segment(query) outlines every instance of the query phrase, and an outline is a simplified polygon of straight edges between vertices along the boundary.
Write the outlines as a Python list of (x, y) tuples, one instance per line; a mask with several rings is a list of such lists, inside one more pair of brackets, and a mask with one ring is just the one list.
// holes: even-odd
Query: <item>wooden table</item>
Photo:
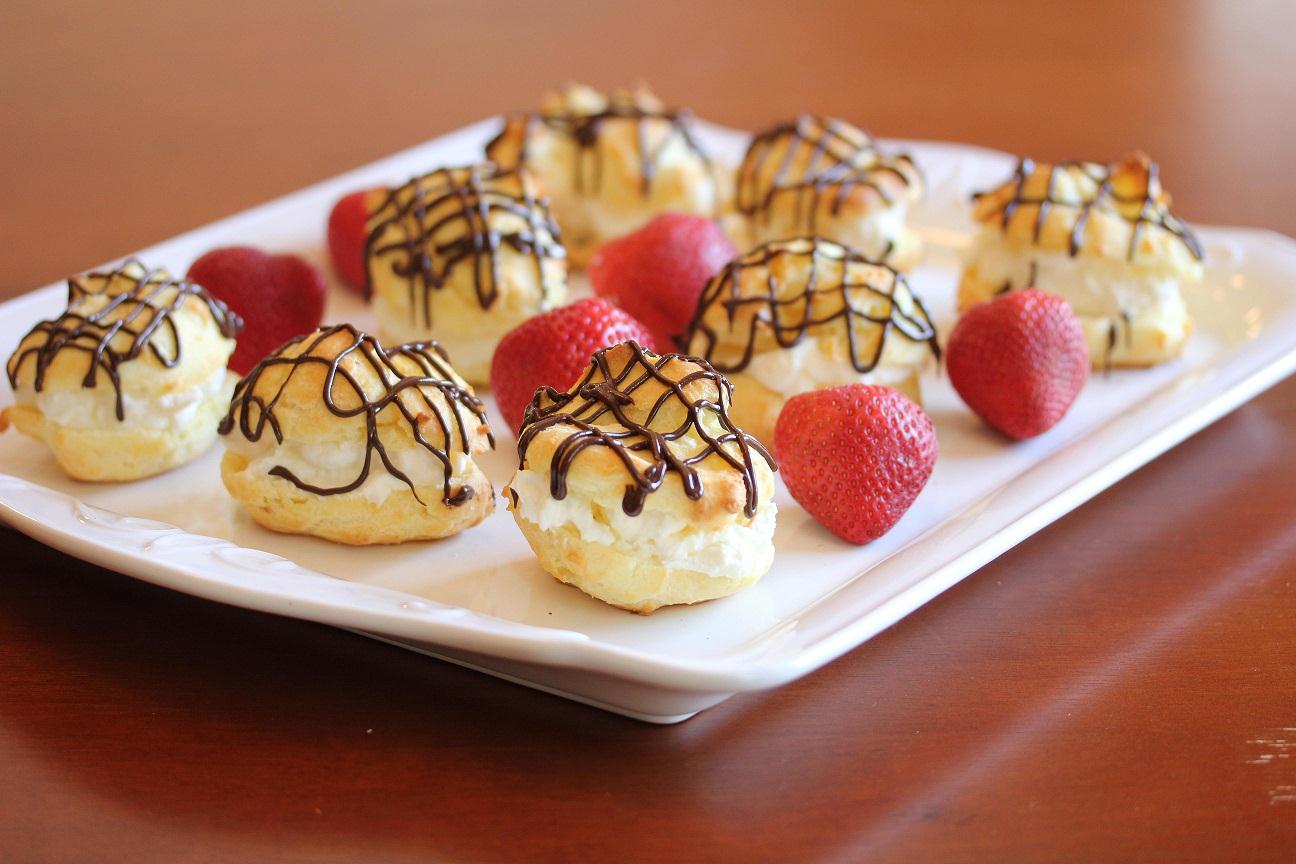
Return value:
[[(651, 728), (326, 628), (201, 602), (84, 565), (7, 531), (0, 539), (0, 862), (149, 861), (1296, 861), (1296, 381), (1260, 397), (993, 563), (900, 624), (818, 673), (772, 693), (739, 697), (678, 727)], [(1116, 155), (1133, 146), (1153, 152), (1189, 220), (1262, 225), (1296, 235), (1296, 95), (1288, 45), (1296, 7), (1197, 3), (1170, 10), (1132, 2), (1080, 4), (1051, 18), (1044, 4), (915, 4), (698, 2), (582, 9), (583, 4), (374, 3), (347, 9), (302, 0), (286, 4), (145, 5), (112, 12), (76, 3), (6, 3), (0, 11), (1, 294), (7, 297), (503, 109), (531, 106), (544, 86), (575, 76), (605, 86), (644, 75), (667, 97), (717, 121), (751, 128), (805, 109), (840, 114), (881, 134), (966, 141), (1043, 157)]]

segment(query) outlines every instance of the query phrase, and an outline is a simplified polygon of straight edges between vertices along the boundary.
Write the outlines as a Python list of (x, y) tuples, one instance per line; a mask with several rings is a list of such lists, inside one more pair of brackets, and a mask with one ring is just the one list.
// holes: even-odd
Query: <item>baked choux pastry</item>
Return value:
[(670, 211), (715, 217), (719, 211), (720, 193), (715, 171), (692, 131), (692, 118), (686, 111), (665, 109), (657, 97), (645, 88), (614, 93), (610, 98), (592, 88), (574, 84), (548, 96), (539, 112), (507, 118), (502, 132), (486, 145), (487, 157), (505, 166), (525, 165), (542, 179), (574, 266), (583, 267), (602, 242), (635, 231), (661, 212)]
[(969, 252), (959, 288), (960, 309), (1010, 290), (1029, 286), (1061, 296), (1069, 302), (1084, 326), (1094, 367), (1154, 365), (1178, 356), (1193, 328), (1180, 288), (1199, 283), (1203, 274), (1201, 245), (1188, 227), (1170, 212), (1170, 197), (1161, 187), (1157, 166), (1145, 155), (1137, 152), (1110, 166), (1088, 162), (1038, 163), (1022, 158), (1010, 179), (997, 188), (974, 195), (973, 216), (980, 226)]
[(922, 175), (908, 155), (882, 153), (866, 132), (839, 119), (803, 115), (754, 136), (737, 172), (734, 203), (736, 211), (746, 219), (749, 245), (798, 237), (820, 236), (850, 247), (869, 258), (905, 271), (916, 264), (922, 247), (918, 234), (906, 225), (910, 207), (922, 199), (925, 187)]
[(647, 615), (663, 605), (694, 603), (728, 595), (757, 581), (771, 567), (774, 551), (773, 459), (762, 446), (733, 423), (727, 413), (731, 390), (729, 383), (704, 361), (673, 354), (660, 356), (632, 341), (596, 352), (586, 373), (566, 393), (542, 387), (527, 410), (519, 438), (520, 466), (506, 489), (509, 507), (545, 571), (611, 605)]
[(500, 338), (529, 317), (563, 304), (566, 294), (566, 253), (537, 181), (524, 169), (501, 170), (490, 163), (435, 170), (394, 189), (372, 191), (366, 201), (368, 213), (366, 251), (368, 289), (383, 337), (391, 345), (435, 338), (455, 359), (457, 372), (473, 385), (488, 385), (490, 360)]
[(687, 352), (704, 358), (731, 380), (734, 389), (731, 416), (736, 424), (770, 445), (778, 415), (789, 398), (803, 392), (852, 383), (888, 385), (921, 404), (919, 375), (930, 359), (939, 354), (935, 328), (924, 306), (901, 273), (840, 244), (818, 237), (769, 242), (737, 258), (714, 276), (703, 291), (685, 342)]
[(262, 526), (279, 532), (307, 534), (350, 545), (391, 543), (447, 537), (479, 523), (494, 510), (494, 491), (474, 458), (494, 446), (483, 405), (434, 341), (387, 348), (345, 323), (292, 339), (268, 357), (239, 382), (220, 428), (226, 447), (220, 470), (226, 488)]
[(242, 323), (238, 316), (196, 284), (174, 278), (164, 270), (150, 270), (132, 259), (114, 271), (91, 273), (69, 279), (67, 309), (56, 318), (38, 323), (21, 341), (6, 365), (16, 404), (6, 411), (10, 421), (23, 433), (47, 443), (61, 468), (74, 479), (93, 481), (129, 481), (161, 473), (195, 458), (211, 446), (234, 383), (226, 368)]

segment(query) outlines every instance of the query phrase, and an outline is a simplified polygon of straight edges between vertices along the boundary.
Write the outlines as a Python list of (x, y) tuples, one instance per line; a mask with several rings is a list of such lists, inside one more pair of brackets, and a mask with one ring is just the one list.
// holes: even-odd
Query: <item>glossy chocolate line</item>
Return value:
[[(768, 219), (775, 200), (780, 194), (795, 193), (796, 222), (811, 234), (816, 233), (820, 204), (825, 194), (831, 191), (830, 214), (837, 215), (855, 187), (862, 186), (874, 190), (887, 206), (895, 200), (878, 178), (882, 175), (891, 174), (907, 187), (912, 183), (910, 173), (918, 173), (908, 155), (884, 156), (865, 133), (862, 142), (850, 134), (856, 130), (839, 120), (800, 114), (794, 121), (778, 125), (755, 136), (749, 145), (738, 171), (735, 206), (744, 215)], [(765, 169), (782, 145), (783, 154), (769, 181), (763, 181)], [(797, 157), (809, 151), (805, 167), (797, 170)]]
[[(686, 496), (697, 501), (704, 493), (703, 482), (695, 466), (715, 454), (742, 476), (746, 493), (744, 511), (750, 519), (759, 504), (753, 453), (759, 454), (776, 471), (774, 459), (760, 443), (734, 426), (726, 411), (733, 386), (704, 360), (675, 354), (655, 355), (631, 340), (632, 359), (614, 373), (607, 359), (610, 348), (596, 353), (583, 377), (567, 392), (541, 387), (526, 412), (518, 441), (519, 470), (525, 469), (529, 444), (543, 430), (557, 426), (571, 427), (571, 433), (556, 447), (550, 463), (550, 493), (556, 501), (565, 499), (567, 475), (574, 461), (586, 447), (607, 447), (621, 462), (630, 478), (622, 503), (623, 512), (633, 517), (641, 512), (647, 495), (659, 489), (669, 473), (678, 474)], [(647, 411), (644, 422), (638, 423), (625, 413), (637, 390), (652, 380), (666, 388)], [(687, 416), (679, 426), (662, 431), (652, 427), (663, 407), (672, 402), (685, 406)], [(691, 433), (702, 439), (706, 446), (689, 456), (678, 455), (671, 445)], [(697, 380), (714, 383), (718, 399), (690, 398), (684, 388)], [(676, 380), (663, 371), (669, 363), (692, 363), (702, 367)], [(701, 422), (704, 411), (714, 416), (723, 431), (713, 436)], [(648, 467), (640, 471), (632, 454), (649, 459)]]
[[(488, 156), (495, 157), (494, 150), (509, 136), (516, 125), (521, 123), (521, 137), (517, 161), (526, 165), (529, 159), (528, 146), (537, 128), (543, 126), (572, 140), (581, 152), (574, 162), (573, 186), (579, 194), (596, 194), (601, 190), (603, 177), (602, 154), (597, 146), (605, 126), (621, 122), (635, 123), (637, 151), (640, 173), (640, 195), (645, 198), (650, 195), (662, 156), (673, 141), (679, 140), (710, 169), (711, 163), (706, 153), (698, 143), (691, 129), (692, 115), (684, 110), (654, 110), (623, 100), (614, 100), (602, 111), (590, 115), (571, 112), (535, 113), (508, 118), (504, 127), (486, 146)], [(670, 131), (655, 148), (649, 149), (646, 124), (663, 120), (670, 125)], [(587, 183), (583, 168), (586, 154), (593, 154), (592, 183)]]
[[(1035, 287), (1038, 275), (1038, 262), (1032, 259), (1029, 264), (1029, 268), (1027, 278), (1021, 287)], [(1011, 277), (1004, 281), (1002, 285), (994, 292), (996, 296), (1007, 293), (1015, 288)]]
[[(1006, 232), (1013, 217), (1020, 208), (1036, 207), (1033, 225), (1033, 241), (1039, 243), (1048, 211), (1054, 205), (1079, 208), (1079, 212), (1069, 237), (1069, 254), (1073, 257), (1080, 253), (1091, 214), (1095, 209), (1116, 215), (1133, 225), (1126, 259), (1132, 261), (1136, 254), (1139, 240), (1148, 226), (1156, 226), (1176, 236), (1198, 261), (1203, 257), (1202, 247), (1193, 232), (1156, 199), (1153, 190), (1158, 184), (1159, 168), (1156, 163), (1148, 163), (1143, 195), (1130, 195), (1117, 192), (1113, 184), (1113, 166), (1072, 160), (1051, 165), (1044, 195), (1040, 197), (1026, 196), (1023, 191), (1027, 182), (1040, 168), (1032, 159), (1020, 158), (1009, 182), (1014, 190), (1014, 195), (996, 210), (1002, 230)], [(1093, 195), (1078, 203), (1065, 201), (1056, 197), (1054, 185), (1061, 171), (1081, 170), (1097, 187)], [(1131, 218), (1124, 213), (1121, 205), (1134, 205), (1139, 207), (1137, 215)], [(1000, 188), (974, 193), (974, 201), (998, 192)]]
[[(350, 324), (340, 324), (295, 338), (262, 361), (241, 380), (235, 390), (229, 410), (218, 429), (225, 436), (236, 428), (247, 441), (259, 442), (268, 427), (280, 445), (285, 440), (274, 410), (296, 372), (309, 364), (327, 367), (323, 396), (324, 405), (334, 417), (345, 419), (363, 416), (366, 427), (366, 450), (362, 470), (352, 481), (341, 486), (325, 487), (306, 482), (284, 466), (276, 466), (267, 473), (287, 480), (301, 490), (321, 496), (349, 493), (363, 485), (370, 475), (375, 455), (386, 471), (407, 485), (417, 501), (423, 504), (411, 479), (392, 462), (378, 429), (379, 413), (391, 406), (401, 414), (414, 440), (443, 465), (443, 504), (456, 507), (473, 498), (473, 488), (464, 485), (456, 492), (451, 489), (452, 466), (449, 451), (456, 436), (460, 452), (470, 453), (469, 431), (457, 406), (467, 409), (484, 425), (488, 423), (482, 401), (453, 381), (448, 359), (436, 341), (417, 342), (386, 349)], [(381, 382), (383, 393), (371, 399), (353, 373), (342, 365), (350, 357), (359, 358)], [(267, 370), (288, 366), (287, 374), (269, 398), (257, 393), (258, 384)], [(350, 343), (331, 357), (314, 354), (320, 345), (340, 332), (350, 336)], [(428, 416), (435, 418), (447, 447), (443, 449), (425, 439), (419, 423)], [(411, 362), (419, 373), (411, 376), (392, 360), (399, 357)], [(296, 356), (284, 356), (285, 350), (306, 342), (304, 350)], [(355, 403), (355, 407), (343, 408), (337, 398), (339, 392)], [(445, 406), (434, 400), (428, 388), (440, 393), (445, 399)], [(411, 406), (403, 395), (408, 394), (417, 403)], [(493, 448), (495, 439), (488, 433)]]
[[(182, 346), (173, 317), (191, 296), (203, 301), (215, 325), (226, 338), (234, 338), (242, 328), (242, 319), (199, 285), (172, 277), (161, 269), (148, 270), (136, 259), (129, 259), (117, 270), (91, 273), (69, 279), (67, 309), (60, 317), (39, 322), (22, 341), (38, 333), (45, 338), (41, 343), (21, 348), (10, 357), (6, 370), (11, 388), (19, 387), (18, 371), (27, 357), (35, 355), (34, 390), (42, 392), (47, 371), (55, 357), (66, 350), (88, 354), (88, 368), (82, 387), (96, 388), (100, 369), (110, 378), (115, 392), (115, 415), (119, 422), (125, 419), (120, 366), (139, 357), (146, 348), (164, 368), (173, 368), (180, 362)], [(76, 309), (95, 295), (112, 297), (101, 309), (87, 315)], [(171, 354), (166, 353), (153, 337), (163, 328), (170, 334)], [(112, 347), (123, 334), (131, 339), (124, 350)], [(115, 291), (121, 280), (130, 284), (127, 290)], [(175, 292), (169, 300), (162, 299), (167, 292)]]
[[(483, 309), (489, 309), (498, 298), (500, 289), (499, 253), (505, 246), (532, 257), (544, 301), (549, 292), (543, 272), (544, 260), (565, 258), (558, 225), (548, 215), (547, 200), (533, 196), (518, 169), (502, 170), (491, 164), (439, 169), (407, 182), (404, 186), (389, 190), (380, 207), (375, 211), (366, 240), (365, 256), (370, 265), (393, 251), (405, 256), (391, 263), (391, 271), (408, 282), (411, 311), (417, 307), (415, 301), (422, 290), (423, 327), (432, 327), (430, 292), (443, 288), (462, 263), (472, 267), (476, 300)], [(514, 216), (524, 221), (526, 229), (503, 233), (495, 227), (500, 216)], [(394, 225), (404, 234), (397, 241), (381, 242), (383, 235)], [(435, 239), (458, 222), (463, 230), (447, 241)]]
[(1127, 349), (1132, 347), (1133, 335), (1131, 315), (1123, 308), (1118, 314), (1118, 319), (1109, 320), (1107, 328), (1107, 336), (1104, 350), (1103, 369), (1104, 375), (1110, 374), (1112, 368), (1111, 359), (1120, 335), (1124, 334), (1125, 345)]
[[(769, 331), (782, 349), (790, 348), (801, 342), (811, 330), (841, 320), (848, 342), (852, 367), (863, 375), (877, 367), (887, 340), (894, 329), (913, 342), (927, 342), (935, 358), (941, 356), (935, 328), (921, 300), (909, 290), (905, 276), (888, 266), (835, 243), (827, 245), (821, 238), (804, 238), (805, 246), (789, 247), (798, 240), (767, 243), (732, 261), (707, 284), (683, 342), (688, 347), (699, 333), (705, 341), (700, 354), (725, 375), (746, 370), (754, 356), (758, 334)], [(746, 269), (765, 268), (780, 257), (804, 258), (810, 267), (804, 291), (792, 297), (778, 297), (778, 287), (772, 274), (767, 277), (765, 293), (744, 296), (741, 275)], [(720, 336), (705, 319), (707, 311), (718, 303), (725, 309), (731, 334), (739, 311), (747, 307), (758, 307), (750, 316), (743, 357), (729, 365), (714, 358)], [(819, 260), (828, 259), (840, 264), (845, 278), (846, 268), (853, 263), (879, 268), (887, 275), (884, 283), (842, 281), (837, 284), (820, 284)], [(856, 322), (864, 320), (884, 328), (871, 357), (863, 358), (857, 341)], [(827, 294), (841, 294), (841, 309), (817, 318), (811, 315), (816, 299)], [(858, 295), (886, 300), (888, 310), (885, 316), (872, 315), (855, 304)], [(898, 288), (908, 291), (918, 315), (907, 314), (894, 299)]]

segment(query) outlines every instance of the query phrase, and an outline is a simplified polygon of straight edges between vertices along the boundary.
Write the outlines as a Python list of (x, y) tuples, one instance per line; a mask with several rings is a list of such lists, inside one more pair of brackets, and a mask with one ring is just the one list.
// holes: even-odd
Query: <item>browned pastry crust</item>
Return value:
[(366, 256), (369, 291), (385, 337), (393, 344), (436, 337), (456, 359), (459, 373), (472, 383), (487, 384), (490, 358), (500, 338), (527, 318), (561, 304), (566, 297), (566, 252), (537, 181), (525, 168), (502, 169), (488, 163), (435, 170), (396, 188), (372, 192), (368, 200)]
[[(478, 523), (493, 511), (494, 491), (472, 457), (493, 446), (484, 408), (435, 342), (413, 343), (389, 349), (345, 323), (294, 339), (264, 360), (239, 383), (220, 429), (228, 444), (221, 471), (227, 488), (265, 528), (292, 533), (305, 533), (348, 544), (390, 543), (445, 537)], [(383, 487), (374, 495), (366, 494), (376, 482)]]
[(1136, 152), (1111, 165), (1075, 161), (1050, 164), (1020, 159), (1011, 177), (1000, 186), (974, 196), (973, 216), (983, 226), (973, 242), (959, 288), (960, 309), (1007, 291), (1029, 285), (1062, 296), (1071, 303), (1086, 330), (1092, 360), (1096, 366), (1148, 366), (1169, 360), (1180, 354), (1193, 328), (1180, 290), (1202, 279), (1202, 247), (1190, 229), (1170, 211), (1170, 197), (1161, 186), (1158, 168), (1146, 155)]
[[(519, 470), (506, 492), (516, 518), (548, 573), (613, 605), (646, 613), (662, 605), (697, 602), (728, 594), (755, 581), (769, 566), (773, 552), (773, 460), (757, 441), (737, 428), (726, 415), (731, 392), (728, 382), (703, 361), (678, 355), (658, 355), (630, 342), (596, 353), (586, 374), (565, 393), (544, 387), (528, 409), (519, 438)], [(733, 547), (711, 567), (672, 558), (671, 542), (706, 546), (708, 538)], [(546, 523), (554, 501), (580, 514)], [(644, 525), (660, 525), (669, 536), (643, 538), (637, 531)], [(587, 537), (580, 520), (596, 524), (603, 539)]]
[(6, 365), (17, 402), (7, 414), (17, 429), (48, 444), (61, 467), (76, 480), (125, 481), (153, 475), (187, 462), (209, 448), (215, 438), (215, 423), (229, 394), (225, 370), (242, 320), (199, 286), (130, 260), (116, 270), (86, 274), (68, 280), (68, 307), (59, 317), (38, 323), (22, 340)]
[(815, 235), (829, 238), (901, 270), (915, 265), (921, 246), (916, 234), (904, 224), (908, 209), (924, 196), (923, 177), (908, 155), (882, 153), (868, 133), (839, 119), (802, 115), (755, 135), (736, 174), (734, 208), (747, 219), (752, 243)]
[(686, 111), (667, 109), (646, 87), (616, 92), (610, 98), (588, 87), (573, 84), (548, 97), (539, 112), (509, 116), (501, 132), (486, 147), (487, 157), (504, 166), (524, 165), (540, 177), (563, 232), (573, 266), (584, 266), (596, 248), (608, 239), (632, 232), (658, 214), (667, 211), (717, 216), (721, 198), (714, 169), (692, 131), (692, 118)]
[(735, 259), (711, 280), (704, 290), (685, 342), (688, 351), (706, 359), (734, 383), (733, 417), (741, 427), (768, 444), (782, 406), (796, 393), (854, 382), (886, 384), (920, 402), (918, 375), (939, 352), (935, 328), (926, 310), (901, 273), (828, 239), (800, 238), (764, 244)]
[(1039, 163), (1021, 158), (1010, 179), (996, 188), (974, 195), (973, 218), (982, 225), (996, 228), (1010, 241), (1039, 250), (1063, 252), (1069, 255), (1109, 258), (1166, 271), (1184, 278), (1198, 274), (1203, 250), (1189, 227), (1170, 212), (1171, 198), (1161, 185), (1158, 167), (1146, 154), (1135, 152), (1110, 165), (1088, 162)]

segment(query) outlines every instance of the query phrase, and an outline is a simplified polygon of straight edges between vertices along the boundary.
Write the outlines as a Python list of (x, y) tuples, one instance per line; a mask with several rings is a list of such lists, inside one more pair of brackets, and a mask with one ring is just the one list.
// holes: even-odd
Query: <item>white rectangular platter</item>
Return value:
[[(218, 476), (219, 448), (166, 475), (130, 484), (94, 485), (67, 480), (41, 445), (12, 432), (0, 436), (0, 518), (40, 541), (80, 558), (156, 584), (229, 604), (344, 627), (618, 713), (655, 722), (679, 721), (738, 692), (774, 687), (809, 673), (870, 638), (1034, 532), (1296, 369), (1296, 242), (1272, 233), (1247, 229), (1200, 228), (1208, 259), (1207, 283), (1189, 301), (1199, 328), (1182, 359), (1157, 369), (1095, 375), (1064, 422), (1037, 439), (1013, 445), (986, 429), (964, 407), (937, 370), (923, 381), (926, 404), (938, 430), (940, 455), (933, 477), (914, 507), (891, 533), (866, 547), (849, 546), (822, 530), (780, 489), (775, 565), (757, 586), (729, 598), (640, 617), (605, 606), (545, 575), (503, 505), (484, 524), (445, 541), (359, 549), (265, 531), (251, 522), (225, 493)], [(439, 166), (474, 161), (499, 122), (491, 119), (137, 253), (145, 262), (182, 271), (210, 247), (242, 243), (303, 254), (327, 269), (322, 232), (331, 203), (350, 190), (399, 181)], [(1003, 179), (1013, 162), (1004, 154), (947, 143), (888, 142), (913, 154), (929, 180), (929, 197), (915, 215), (929, 249), (912, 282), (946, 333), (952, 321), (960, 251), (970, 233), (967, 194)], [(35, 321), (61, 312), (65, 288), (55, 284), (0, 305), (0, 350), (7, 354)], [(745, 135), (705, 124), (702, 138), (721, 161), (738, 161)], [(486, 468), (498, 490), (516, 465), (513, 438), (505, 431)], [(326, 319), (371, 322), (359, 299), (335, 287)], [(0, 402), (13, 401), (6, 384)]]

